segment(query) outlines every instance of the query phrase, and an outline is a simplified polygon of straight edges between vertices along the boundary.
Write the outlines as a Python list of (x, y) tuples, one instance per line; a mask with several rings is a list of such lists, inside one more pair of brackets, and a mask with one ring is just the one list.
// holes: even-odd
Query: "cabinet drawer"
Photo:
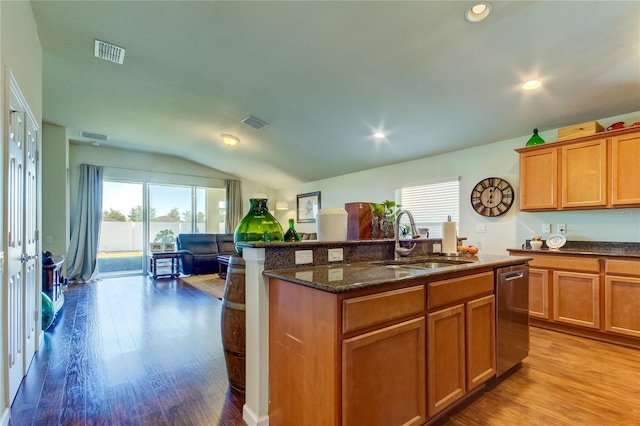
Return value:
[(492, 293), (494, 288), (494, 272), (483, 273), (434, 282), (428, 284), (428, 293), (427, 300), (429, 309), (464, 301), (474, 297)]
[(606, 274), (612, 275), (616, 274), (625, 275), (633, 275), (640, 276), (640, 259), (636, 260), (625, 260), (605, 259), (605, 270)]
[(342, 306), (343, 315), (342, 326), (342, 332), (346, 333), (360, 329), (422, 312), (425, 310), (425, 290), (423, 285), (419, 285), (411, 287), (358, 297), (344, 300)]
[(597, 273), (600, 271), (599, 260), (596, 258), (588, 258), (576, 256), (564, 256), (548, 255), (546, 256), (534, 255), (532, 260), (529, 262), (529, 266), (535, 268), (544, 268), (566, 270), (574, 270)]

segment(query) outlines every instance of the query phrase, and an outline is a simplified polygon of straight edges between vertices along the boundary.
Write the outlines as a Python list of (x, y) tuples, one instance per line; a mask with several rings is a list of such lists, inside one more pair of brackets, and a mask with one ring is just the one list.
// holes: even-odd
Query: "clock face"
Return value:
[(506, 181), (502, 179), (494, 177), (489, 177), (479, 182), (472, 191), (471, 196), (471, 204), (476, 212), (484, 216), (492, 217), (499, 216), (507, 212), (513, 204), (514, 198), (514, 192), (512, 186)]

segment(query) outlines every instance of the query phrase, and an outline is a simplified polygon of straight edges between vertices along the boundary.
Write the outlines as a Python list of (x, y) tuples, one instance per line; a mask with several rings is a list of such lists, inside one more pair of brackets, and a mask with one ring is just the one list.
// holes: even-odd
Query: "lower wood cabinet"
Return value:
[(464, 304), (460, 304), (431, 313), (427, 315), (428, 380), (428, 411), (430, 418), (464, 396), (466, 392), (465, 359), (465, 313)]
[(511, 254), (521, 256), (525, 255), (534, 258), (529, 263), (529, 312), (532, 323), (534, 325), (633, 347), (640, 348), (640, 276), (640, 258), (602, 255), (598, 256), (524, 252), (520, 250), (510, 250)]
[(600, 329), (600, 276), (596, 274), (581, 273), (562, 271), (553, 271), (553, 317), (554, 321), (596, 329)]
[(431, 418), (461, 398), (468, 392), (476, 388), (495, 376), (496, 369), (495, 346), (495, 295), (489, 295), (427, 314), (428, 400), (428, 411)]
[(604, 293), (605, 327), (606, 331), (640, 338), (640, 261), (613, 259), (606, 259), (605, 264), (605, 289)]
[(549, 319), (549, 271), (541, 269), (529, 268), (529, 313), (530, 317), (535, 317), (547, 320)]
[(640, 277), (628, 277), (606, 276), (605, 281), (605, 327), (606, 331), (619, 333), (640, 338)]
[(466, 379), (467, 392), (480, 386), (496, 374), (496, 336), (495, 338), (496, 325), (495, 321), (496, 315), (495, 296), (491, 295), (471, 301), (466, 304)]
[(374, 425), (420, 425), (426, 422), (425, 322), (424, 316), (344, 340), (342, 344), (342, 422), (343, 426)]

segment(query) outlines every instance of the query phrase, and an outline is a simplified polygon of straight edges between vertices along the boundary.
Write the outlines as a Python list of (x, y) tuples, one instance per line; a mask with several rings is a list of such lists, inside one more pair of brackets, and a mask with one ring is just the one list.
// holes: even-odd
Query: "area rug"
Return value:
[(201, 275), (195, 275), (184, 277), (180, 277), (180, 279), (188, 284), (221, 300), (223, 298), (224, 292), (225, 280), (219, 278), (218, 274), (205, 274)]

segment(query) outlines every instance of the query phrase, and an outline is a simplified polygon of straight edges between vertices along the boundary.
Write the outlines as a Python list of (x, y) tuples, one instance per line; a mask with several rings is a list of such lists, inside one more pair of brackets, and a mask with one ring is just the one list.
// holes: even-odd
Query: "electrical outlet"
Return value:
[(440, 253), (441, 251), (441, 244), (437, 243), (434, 243), (433, 246), (433, 252), (436, 253)]
[(343, 249), (341, 248), (335, 248), (333, 249), (328, 249), (328, 261), (331, 262), (338, 261), (342, 261), (343, 259)]
[(45, 239), (45, 243), (47, 244), (51, 244), (53, 243), (53, 239), (52, 236), (46, 236)]
[(560, 234), (565, 234), (566, 232), (566, 224), (557, 224), (557, 229)]
[(328, 280), (331, 281), (342, 281), (343, 279), (343, 268), (333, 268), (328, 270)]
[(549, 224), (543, 224), (542, 227), (542, 233), (551, 233), (551, 225)]
[(313, 263), (313, 251), (311, 250), (296, 250), (295, 253), (295, 263), (296, 265), (301, 264), (309, 264)]
[(479, 233), (486, 233), (486, 224), (477, 224), (476, 227), (476, 232)]

